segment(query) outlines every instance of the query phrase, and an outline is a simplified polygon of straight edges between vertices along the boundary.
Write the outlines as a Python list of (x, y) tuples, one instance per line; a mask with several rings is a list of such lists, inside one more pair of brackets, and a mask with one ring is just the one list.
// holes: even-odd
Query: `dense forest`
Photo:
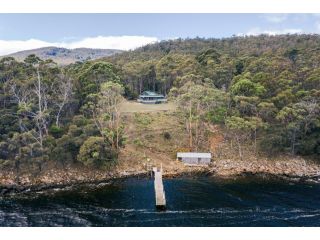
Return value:
[(125, 125), (122, 121), (118, 105), (125, 98), (129, 100), (134, 99), (144, 90), (152, 90), (163, 94), (178, 105), (179, 113), (186, 122), (186, 130), (189, 135), (189, 147), (191, 151), (202, 147), (207, 126), (218, 125), (226, 131), (228, 137), (237, 144), (240, 158), (242, 158), (242, 145), (247, 142), (253, 145), (255, 152), (268, 155), (283, 153), (295, 155), (306, 155), (319, 159), (320, 153), (320, 35), (286, 35), (272, 36), (262, 35), (247, 37), (235, 37), (223, 39), (181, 39), (164, 41), (102, 59), (77, 63), (62, 67), (49, 60), (44, 61), (33, 55), (28, 56), (22, 63), (9, 56), (0, 60), (0, 163), (2, 169), (14, 169), (18, 174), (23, 171), (41, 172), (44, 167), (51, 164), (61, 167), (72, 164), (82, 164), (92, 167), (112, 167), (116, 162), (118, 153), (125, 144)]

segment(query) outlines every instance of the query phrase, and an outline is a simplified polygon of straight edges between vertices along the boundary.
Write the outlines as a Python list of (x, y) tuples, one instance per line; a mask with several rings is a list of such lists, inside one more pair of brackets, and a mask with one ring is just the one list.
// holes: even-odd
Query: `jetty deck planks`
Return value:
[(154, 186), (155, 192), (156, 208), (159, 209), (165, 209), (166, 207), (166, 201), (164, 189), (163, 184), (162, 175), (162, 171), (157, 169), (156, 167), (153, 168), (154, 176)]

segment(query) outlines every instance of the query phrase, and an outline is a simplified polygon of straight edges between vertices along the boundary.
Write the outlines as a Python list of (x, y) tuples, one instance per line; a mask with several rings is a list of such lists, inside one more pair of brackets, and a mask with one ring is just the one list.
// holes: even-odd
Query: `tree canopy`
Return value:
[(123, 98), (134, 99), (143, 91), (150, 90), (166, 95), (173, 101), (177, 101), (181, 115), (186, 122), (186, 129), (189, 135), (191, 148), (198, 148), (202, 143), (202, 134), (208, 123), (221, 125), (240, 145), (245, 141), (253, 141), (261, 152), (270, 153), (282, 152), (305, 155), (320, 156), (320, 35), (283, 35), (273, 36), (262, 35), (247, 37), (236, 37), (221, 39), (180, 39), (163, 41), (102, 59), (75, 63), (61, 68), (49, 60), (44, 61), (33, 55), (27, 57), (23, 63), (9, 57), (0, 58), (0, 165), (19, 172), (23, 169), (35, 169), (40, 172), (48, 160), (62, 166), (79, 162), (89, 166), (100, 162), (101, 156), (114, 159), (124, 143), (123, 131), (125, 127), (121, 121), (118, 105)]

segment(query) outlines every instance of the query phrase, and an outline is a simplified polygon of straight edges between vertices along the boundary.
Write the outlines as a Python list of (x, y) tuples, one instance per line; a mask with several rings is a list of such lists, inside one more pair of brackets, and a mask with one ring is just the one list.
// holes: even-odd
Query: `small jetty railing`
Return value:
[(159, 171), (157, 167), (153, 167), (154, 179), (155, 198), (156, 202), (156, 208), (160, 210), (165, 210), (166, 208), (166, 201), (165, 194), (162, 177), (162, 165), (160, 170)]

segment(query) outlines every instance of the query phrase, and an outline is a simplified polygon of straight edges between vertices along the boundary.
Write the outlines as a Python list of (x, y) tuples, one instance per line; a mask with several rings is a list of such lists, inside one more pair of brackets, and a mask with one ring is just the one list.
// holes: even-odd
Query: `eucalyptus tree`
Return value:
[(196, 84), (190, 81), (178, 90), (178, 95), (176, 99), (179, 108), (186, 121), (186, 128), (188, 132), (189, 138), (189, 145), (190, 149), (194, 148), (198, 149), (200, 142), (200, 138), (203, 136), (200, 131), (203, 129), (203, 124), (206, 119), (208, 112), (212, 111), (222, 106), (226, 105), (227, 96), (223, 91), (216, 89), (203, 85)]
[(96, 103), (92, 102), (90, 111), (91, 111), (93, 119), (100, 133), (111, 146), (113, 150), (118, 151), (122, 143), (123, 139), (123, 130), (124, 126), (121, 123), (120, 113), (121, 115), (120, 106), (124, 98), (123, 99), (124, 90), (123, 86), (118, 83), (110, 82), (102, 83), (100, 93), (95, 96)]
[[(45, 138), (48, 133), (49, 116), (48, 103), (48, 94), (49, 88), (47, 84), (43, 82), (42, 74), (41, 72), (45, 71), (46, 63), (34, 55), (29, 55), (25, 60), (30, 72), (28, 79), (24, 83), (18, 84), (13, 80), (8, 82), (8, 86), (9, 92), (13, 97), (16, 101), (18, 105), (18, 109), (17, 113), (20, 117), (19, 121), (20, 129), (24, 131), (30, 131), (30, 132), (34, 139), (39, 145), (43, 152), (43, 143)], [(24, 123), (25, 117), (31, 118), (35, 126), (35, 127), (31, 129)]]
[(52, 95), (52, 100), (53, 104), (58, 108), (55, 112), (55, 125), (60, 128), (60, 120), (63, 110), (71, 99), (73, 94), (73, 82), (70, 76), (69, 76), (62, 73), (60, 74), (59, 74), (56, 80), (51, 87), (53, 96)]

